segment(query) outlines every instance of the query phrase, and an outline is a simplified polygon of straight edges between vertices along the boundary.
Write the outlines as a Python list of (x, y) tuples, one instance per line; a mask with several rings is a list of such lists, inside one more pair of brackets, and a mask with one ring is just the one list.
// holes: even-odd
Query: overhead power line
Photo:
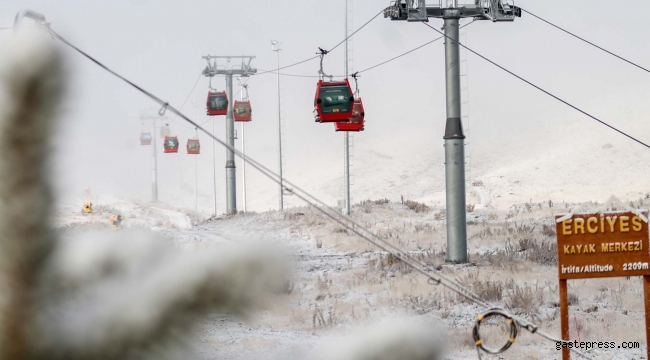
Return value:
[[(542, 92), (592, 119), (609, 128), (640, 144), (649, 149), (650, 149), (650, 145), (630, 135), (623, 131), (618, 129), (583, 110), (563, 99), (518, 75), (484, 56), (469, 48), (458, 41), (458, 44), (475, 55), (479, 57), (504, 71)], [(426, 23), (422, 22), (425, 25), (435, 31), (445, 36), (442, 32)]]
[(522, 8), (521, 10), (530, 15), (558, 29), (580, 40), (601, 50), (611, 55), (632, 65), (640, 69), (650, 73), (650, 70), (627, 59), (610, 51), (587, 40), (565, 29), (526, 10)]

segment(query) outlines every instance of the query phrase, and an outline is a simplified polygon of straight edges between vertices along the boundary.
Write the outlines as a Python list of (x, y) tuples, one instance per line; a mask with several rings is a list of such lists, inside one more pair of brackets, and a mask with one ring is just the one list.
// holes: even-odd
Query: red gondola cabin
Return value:
[(165, 136), (163, 145), (164, 147), (164, 153), (178, 153), (179, 143), (177, 136)]
[(346, 122), (335, 122), (335, 131), (343, 131), (358, 132), (364, 130), (365, 120), (365, 113), (363, 105), (361, 98), (359, 98), (354, 100), (353, 112), (351, 118)]
[(140, 141), (141, 145), (151, 145), (152, 139), (151, 133), (147, 133), (143, 132), (142, 134), (141, 132)]
[(315, 110), (317, 113), (316, 122), (328, 122), (347, 121), (352, 116), (352, 112), (354, 97), (347, 78), (343, 81), (339, 82), (325, 82), (319, 80), (314, 102)]
[(233, 110), (234, 120), (239, 121), (246, 122), (251, 121), (252, 117), (252, 109), (249, 101), (234, 101)]
[(199, 139), (188, 139), (186, 147), (188, 155), (189, 154), (200, 154), (200, 144)]
[(214, 116), (223, 115), (227, 115), (228, 105), (228, 100), (227, 96), (225, 92), (209, 92), (208, 94), (206, 106), (207, 106), (207, 115)]

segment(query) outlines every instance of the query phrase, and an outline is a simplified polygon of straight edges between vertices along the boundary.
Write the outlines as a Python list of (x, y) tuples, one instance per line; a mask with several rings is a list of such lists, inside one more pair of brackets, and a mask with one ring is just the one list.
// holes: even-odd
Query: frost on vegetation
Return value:
[(442, 340), (440, 336), (440, 331), (434, 323), (424, 321), (406, 320), (392, 320), (357, 329), (347, 336), (345, 340), (338, 340), (335, 346), (329, 346), (321, 351), (316, 351), (322, 355), (316, 357), (317, 360), (418, 360), (430, 360), (440, 358), (443, 348)]
[[(0, 87), (5, 99), (4, 106), (0, 106), (0, 359), (191, 359), (196, 357), (182, 339), (200, 314), (216, 310), (245, 315), (259, 307), (270, 292), (287, 293), (286, 260), (276, 252), (261, 246), (252, 247), (224, 246), (203, 249), (199, 252), (183, 252), (148, 232), (135, 230), (105, 233), (95, 229), (74, 229), (60, 238), (50, 226), (52, 200), (47, 167), (52, 126), (63, 84), (61, 55), (50, 45), (17, 36), (5, 53), (14, 54), (0, 73)], [(440, 350), (433, 328), (414, 324), (407, 326), (385, 326), (360, 342), (351, 341), (337, 359), (379, 360), (388, 359), (420, 360), (437, 358)]]
[(415, 211), (417, 213), (425, 213), (430, 211), (431, 209), (429, 206), (424, 203), (416, 202), (418, 201), (408, 200), (404, 200), (404, 198), (402, 195), (401, 199), (401, 203), (405, 205), (411, 210)]
[(0, 111), (0, 245), (0, 359), (105, 359), (146, 358), (163, 348), (170, 354), (180, 330), (188, 329), (195, 317), (208, 310), (218, 309), (242, 315), (258, 306), (266, 290), (282, 285), (284, 277), (284, 261), (261, 247), (207, 249), (197, 253), (182, 252), (140, 232), (101, 233), (97, 231), (79, 232), (73, 237), (59, 239), (49, 225), (52, 200), (47, 166), (52, 126), (63, 84), (61, 55), (50, 44), (23, 37), (16, 37), (4, 53), (13, 54), (0, 74), (4, 104)]
[(69, 243), (56, 249), (47, 268), (47, 284), (42, 291), (48, 299), (39, 310), (39, 321), (35, 324), (42, 336), (39, 347), (48, 351), (55, 349), (69, 356), (82, 355), (93, 358), (119, 358), (129, 349), (136, 349), (167, 338), (172, 329), (187, 328), (198, 314), (211, 310), (222, 310), (243, 316), (260, 305), (266, 290), (278, 291), (282, 288), (284, 276), (280, 262), (269, 250), (233, 247), (206, 248), (199, 252), (183, 252), (171, 247), (160, 245), (153, 236), (145, 237), (138, 233), (122, 234), (120, 239), (95, 233), (83, 239), (68, 240)]

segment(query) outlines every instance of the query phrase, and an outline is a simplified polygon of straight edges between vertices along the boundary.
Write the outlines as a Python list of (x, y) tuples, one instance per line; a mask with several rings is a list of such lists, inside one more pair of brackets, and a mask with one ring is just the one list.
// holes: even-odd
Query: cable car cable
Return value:
[[(165, 107), (171, 112), (185, 120), (217, 142), (231, 151), (237, 156), (245, 160), (252, 166), (273, 181), (279, 184), (285, 183), (293, 188), (283, 185), (284, 189), (294, 194), (320, 212), (372, 244), (394, 256), (418, 272), (429, 278), (429, 284), (441, 285), (483, 307), (490, 307), (477, 295), (457, 282), (448, 278), (439, 270), (434, 268), (404, 251), (400, 250), (397, 246), (380, 237), (348, 217), (331, 208), (323, 202), (307, 192), (299, 188), (275, 173), (262, 164), (244, 154), (209, 132), (168, 103), (122, 76), (70, 43), (47, 26), (52, 35), (56, 38), (116, 77), (138, 90), (160, 105)], [(538, 326), (522, 318), (516, 317), (503, 309), (503, 314), (513, 319), (516, 324), (533, 333), (555, 342), (561, 341), (539, 330)], [(577, 354), (589, 358), (576, 349), (569, 349)], [(371, 235), (362, 234), (361, 229)], [(432, 272), (436, 272), (437, 276), (433, 276)]]
[[(213, 135), (173, 107), (169, 105), (161, 99), (131, 81), (120, 75), (72, 44), (48, 27), (53, 36), (116, 77), (130, 85), (152, 99), (160, 105), (167, 106), (170, 111), (179, 116), (208, 135), (208, 136), (222, 145), (228, 148), (241, 158), (245, 158), (248, 162), (272, 180), (279, 183), (280, 177), (267, 168), (263, 165), (243, 154), (235, 148), (230, 146), (222, 140)], [(284, 180), (284, 183), (290, 185), (296, 190), (302, 191), (321, 205), (330, 210), (334, 211), (323, 202), (296, 186), (287, 180)], [(336, 217), (333, 217), (334, 220), (340, 223), (354, 232), (358, 234), (358, 231), (346, 224)], [(372, 232), (364, 228), (347, 217), (346, 219), (354, 225), (372, 234)], [(479, 300), (475, 297), (471, 297), (466, 294), (460, 294), (475, 302)], [(317, 204), (300, 196), (309, 204), (318, 208)], [(393, 244), (387, 243), (388, 246), (395, 247)], [(294, 192), (294, 190), (284, 187), (289, 191)], [(332, 217), (332, 214), (326, 214), (327, 216)], [(380, 241), (385, 242), (385, 240), (378, 238)], [(337, 211), (333, 214), (339, 215)], [(363, 234), (359, 235), (366, 238)], [(396, 257), (401, 258), (399, 254)]]
[(347, 37), (332, 48), (326, 51), (329, 52), (330, 52), (334, 50), (339, 46), (345, 42), (351, 37), (354, 35), (375, 19), (381, 14), (385, 11), (384, 10), (383, 8), (382, 10), (360, 27)]
[[(375, 19), (381, 14), (383, 13), (384, 9), (383, 9), (351, 34), (328, 51), (328, 52), (332, 51), (342, 44), (347, 40), (358, 32)], [(276, 71), (277, 75), (277, 71), (291, 67), (316, 59), (320, 57), (320, 55), (316, 55), (316, 56), (306, 59), (302, 61), (273, 70), (263, 71), (265, 72), (257, 73), (250, 76), (259, 75), (270, 73)]]
[[(650, 145), (605, 122), (557, 96), (527, 80), (502, 66), (480, 54), (459, 42), (457, 43), (467, 50), (504, 71), (542, 92), (594, 120), (611, 129), (640, 144), (649, 149), (650, 149)], [(424, 25), (445, 36), (442, 32), (426, 23), (422, 22)]]
[[(320, 76), (316, 75), (307, 75), (293, 74), (279, 73), (279, 75), (284, 76), (296, 77), (313, 78), (317, 78)], [(267, 73), (278, 74), (277, 70), (263, 70), (258, 68), (258, 70), (262, 70), (264, 72), (260, 74)]]
[(610, 51), (587, 40), (559, 26), (554, 24), (549, 21), (542, 18), (522, 8), (521, 10), (530, 15), (568, 34), (580, 40), (601, 50), (634, 66), (640, 69), (650, 73), (650, 70), (627, 59)]
[(280, 69), (266, 71), (261, 73), (256, 73), (249, 76), (252, 76), (261, 75), (269, 73), (275, 71), (284, 69), (298, 65), (315, 59), (319, 57), (317, 56), (313, 56), (315, 57), (312, 57), (296, 63), (282, 67), (278, 68)]
[[(383, 65), (392, 61), (400, 58), (422, 48), (435, 42), (445, 37), (443, 36), (437, 38), (427, 42), (419, 46), (394, 57), (365, 69), (357, 71), (358, 73), (362, 73)], [(311, 75), (291, 74), (281, 73), (278, 75), (285, 76), (295, 77), (316, 78), (320, 77), (317, 75)], [(472, 24), (478, 20), (474, 20), (470, 22), (459, 27), (461, 29)], [(278, 74), (277, 70), (267, 70), (269, 71), (262, 70), (265, 72), (270, 72), (274, 74)], [(342, 78), (347, 75), (337, 75), (333, 78)]]
[[(195, 129), (195, 127), (194, 126), (190, 126), (190, 127), (180, 124), (176, 124), (184, 128), (189, 129)], [(208, 119), (200, 126), (202, 126), (212, 120), (213, 119)], [(232, 97), (237, 97), (241, 91), (241, 88), (234, 96)], [(175, 115), (175, 119), (177, 116), (178, 115)]]
[[(193, 86), (182, 105), (181, 104), (180, 110), (182, 110), (185, 105), (192, 94), (202, 76), (202, 74), (199, 74), (199, 75)], [(178, 117), (176, 116), (168, 123), (170, 124)]]
[[(363, 70), (358, 71), (358, 73), (362, 73), (370, 70), (390, 62), (408, 54), (409, 54), (426, 46), (443, 38), (445, 36), (441, 36), (417, 47), (410, 50), (397, 56), (385, 61), (370, 67)], [(474, 23), (477, 20), (474, 20), (470, 22), (459, 27), (459, 29), (461, 29)]]

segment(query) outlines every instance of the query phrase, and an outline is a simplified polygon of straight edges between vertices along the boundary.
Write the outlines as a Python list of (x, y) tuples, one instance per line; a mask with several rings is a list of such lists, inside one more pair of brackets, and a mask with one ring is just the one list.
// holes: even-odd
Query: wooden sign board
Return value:
[[(589, 214), (559, 215), (555, 216), (556, 224), (561, 322), (562, 339), (569, 341), (569, 324), (567, 282), (570, 279), (633, 276), (644, 276), (644, 290), (646, 341), (650, 345), (650, 253), (649, 235), (647, 219), (648, 210), (638, 212), (624, 211)], [(562, 360), (570, 359), (569, 349), (562, 347)], [(650, 346), (647, 351), (650, 360)]]
[[(648, 224), (637, 215), (631, 212), (610, 212), (606, 213), (574, 215), (570, 218), (556, 224), (559, 279), (591, 278), (650, 275), (650, 247), (648, 234)], [(648, 211), (641, 212), (647, 219)], [(563, 216), (558, 214), (556, 220)]]

